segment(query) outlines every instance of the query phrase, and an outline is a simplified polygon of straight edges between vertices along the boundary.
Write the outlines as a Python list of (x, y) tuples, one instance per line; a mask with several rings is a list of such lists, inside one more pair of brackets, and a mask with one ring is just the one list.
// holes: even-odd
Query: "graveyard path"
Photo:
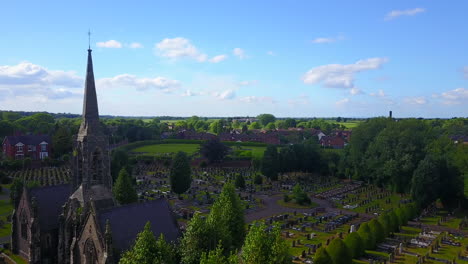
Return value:
[[(249, 213), (245, 215), (246, 222), (250, 222), (264, 218), (270, 217), (274, 215), (278, 215), (284, 213), (292, 213), (295, 211), (299, 213), (309, 212), (310, 213), (313, 208), (303, 209), (285, 207), (278, 204), (277, 201), (284, 198), (280, 195), (258, 195), (254, 197), (263, 200), (263, 208), (259, 210)], [(334, 208), (333, 209), (333, 205), (330, 201), (312, 198), (312, 202), (316, 203), (317, 207), (321, 207), (326, 208), (327, 212), (337, 212), (341, 210)], [(343, 211), (343, 213), (348, 213), (348, 211)]]
[[(295, 211), (299, 213), (312, 212), (310, 211), (314, 208), (302, 209), (287, 207), (285, 207), (278, 204), (278, 200), (283, 199), (283, 195), (277, 194), (279, 195), (254, 195), (255, 198), (260, 198), (263, 202), (263, 208), (249, 213), (245, 215), (245, 219), (247, 223), (264, 218), (270, 217), (274, 215), (278, 215), (284, 213), (292, 213)], [(327, 212), (334, 212), (342, 214), (354, 214), (356, 213), (351, 211), (335, 208), (332, 202), (324, 199), (311, 198), (313, 203), (317, 204), (317, 207), (321, 207), (325, 208)], [(365, 214), (359, 214), (369, 219), (374, 217), (373, 215)]]

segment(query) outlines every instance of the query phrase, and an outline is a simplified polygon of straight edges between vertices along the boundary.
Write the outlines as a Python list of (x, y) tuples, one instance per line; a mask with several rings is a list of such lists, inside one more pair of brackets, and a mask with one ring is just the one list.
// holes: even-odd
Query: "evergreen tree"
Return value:
[(334, 238), (331, 242), (326, 249), (330, 256), (330, 257), (333, 261), (333, 263), (338, 264), (351, 264), (352, 262), (352, 258), (349, 250), (346, 246), (344, 242), (339, 238)]
[(237, 174), (235, 180), (235, 184), (236, 188), (243, 189), (241, 190), (245, 189), (246, 185), (244, 177), (240, 174)]
[(382, 226), (377, 219), (373, 218), (369, 223), (369, 227), (371, 231), (375, 238), (375, 242), (378, 243), (380, 243), (385, 239), (384, 230)]
[(114, 196), (119, 203), (121, 204), (125, 204), (132, 203), (138, 201), (138, 196), (133, 186), (132, 181), (128, 173), (125, 168), (122, 168), (117, 179), (113, 189)]
[(143, 231), (138, 234), (137, 238), (133, 247), (129, 250), (125, 252), (119, 262), (119, 264), (152, 264), (156, 262), (154, 262), (158, 257), (158, 251), (157, 249), (156, 240), (152, 231), (149, 221), (145, 226)]
[(190, 163), (189, 159), (186, 153), (179, 151), (174, 157), (170, 171), (170, 178), (171, 190), (175, 193), (179, 195), (187, 191), (190, 187), (192, 181)]
[(277, 147), (273, 145), (268, 145), (264, 153), (261, 170), (262, 174), (271, 179), (272, 180), (277, 180), (278, 174), (278, 154)]
[(367, 223), (362, 223), (359, 228), (358, 233), (361, 238), (362, 238), (365, 248), (366, 249), (373, 249), (375, 246), (375, 242), (374, 233), (373, 235)]
[(321, 247), (316, 251), (313, 264), (333, 264), (333, 260), (330, 257), (325, 247)]
[(293, 189), (293, 195), (295, 200), (297, 204), (302, 205), (310, 204), (311, 202), (310, 198), (309, 197), (305, 191), (303, 191), (299, 184), (296, 184)]
[(221, 162), (226, 156), (229, 152), (230, 148), (221, 142), (218, 138), (214, 138), (214, 139), (209, 140), (202, 144), (200, 148), (200, 152), (203, 157), (207, 158), (210, 163), (217, 162)]
[(208, 252), (209, 253), (203, 252), (201, 257), (200, 264), (238, 264), (237, 258), (237, 254), (231, 254), (231, 255), (227, 257), (223, 254), (223, 250), (221, 244), (219, 244), (217, 248)]
[(357, 232), (352, 232), (354, 233), (351, 233), (345, 237), (344, 242), (350, 251), (352, 258), (357, 258), (363, 255), (365, 251), (364, 244), (364, 243), (360, 236)]
[(211, 245), (213, 240), (211, 231), (207, 223), (203, 217), (197, 213), (196, 213), (192, 219), (188, 223), (186, 230), (183, 235), (180, 246), (181, 253), (182, 263), (187, 264), (198, 264), (202, 255), (202, 252), (206, 252), (215, 248)]

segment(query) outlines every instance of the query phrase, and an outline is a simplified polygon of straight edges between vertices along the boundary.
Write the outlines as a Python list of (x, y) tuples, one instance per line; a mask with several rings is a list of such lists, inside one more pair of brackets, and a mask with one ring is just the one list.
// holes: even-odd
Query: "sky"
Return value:
[(276, 0), (240, 1), (50, 1), (3, 1), (0, 12), (0, 110), (39, 111), (81, 113), (89, 29), (100, 112), (104, 115), (143, 116), (255, 116), (262, 113), (271, 113), (278, 117), (363, 117), (386, 116), (391, 109), (395, 117), (468, 117), (468, 1), (414, 1), (406, 0), (384, 1), (282, 1)]

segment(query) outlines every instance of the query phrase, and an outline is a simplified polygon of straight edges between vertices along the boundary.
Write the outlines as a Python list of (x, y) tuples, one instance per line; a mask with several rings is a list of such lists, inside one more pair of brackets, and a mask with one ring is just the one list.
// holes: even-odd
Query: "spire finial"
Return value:
[(89, 47), (89, 51), (90, 49), (90, 39), (91, 33), (89, 28), (88, 33), (88, 37)]

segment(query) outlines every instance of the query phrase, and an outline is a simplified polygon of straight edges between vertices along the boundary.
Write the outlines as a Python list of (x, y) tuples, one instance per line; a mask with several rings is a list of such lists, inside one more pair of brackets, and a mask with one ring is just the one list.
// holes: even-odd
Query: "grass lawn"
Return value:
[(150, 145), (141, 147), (131, 150), (131, 152), (141, 152), (146, 154), (144, 155), (157, 155), (169, 153), (175, 153), (179, 151), (181, 151), (185, 152), (190, 155), (198, 151), (200, 145), (198, 144), (158, 144), (154, 145)]
[(9, 214), (13, 211), (13, 207), (11, 203), (9, 201), (5, 200), (0, 200), (0, 216), (5, 216)]

